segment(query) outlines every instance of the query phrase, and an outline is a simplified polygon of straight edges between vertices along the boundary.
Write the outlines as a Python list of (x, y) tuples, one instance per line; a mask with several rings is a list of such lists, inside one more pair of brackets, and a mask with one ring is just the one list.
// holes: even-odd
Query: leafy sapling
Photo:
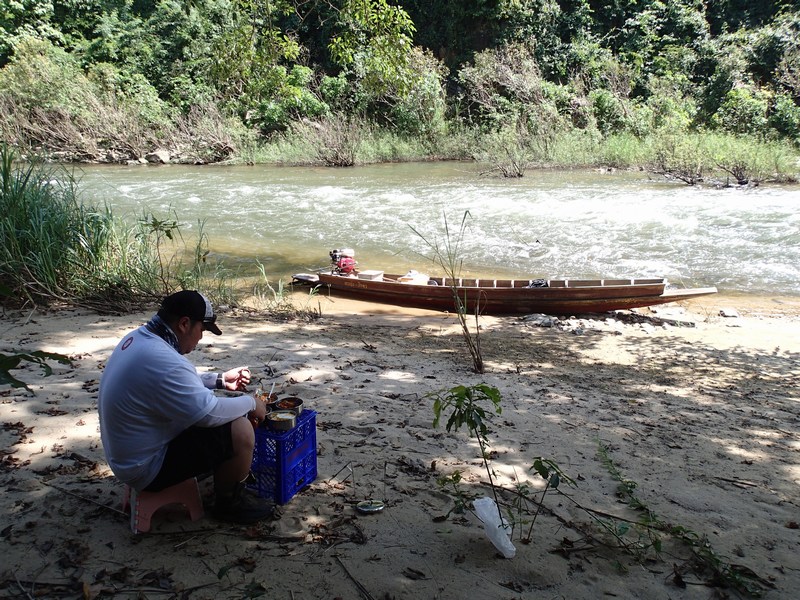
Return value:
[(433, 392), (427, 395), (434, 399), (433, 409), (434, 417), (433, 426), (438, 427), (443, 415), (449, 412), (446, 425), (447, 431), (458, 430), (462, 425), (466, 425), (470, 434), (477, 439), (494, 498), (501, 518), (500, 508), (491, 469), (488, 462), (487, 450), (488, 442), (488, 428), (486, 424), (486, 412), (482, 405), (489, 402), (498, 416), (502, 412), (500, 392), (495, 388), (486, 384), (479, 384), (471, 386), (460, 385), (444, 391)]

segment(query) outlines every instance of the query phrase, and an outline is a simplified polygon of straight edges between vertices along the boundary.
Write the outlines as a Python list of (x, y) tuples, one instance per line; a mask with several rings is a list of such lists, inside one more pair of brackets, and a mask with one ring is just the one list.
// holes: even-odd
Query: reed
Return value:
[(481, 346), (479, 318), (480, 314), (480, 302), (475, 302), (475, 325), (474, 332), (470, 329), (467, 310), (467, 298), (460, 295), (456, 283), (459, 279), (463, 264), (463, 249), (468, 231), (468, 219), (472, 216), (468, 210), (464, 212), (458, 232), (451, 231), (446, 214), (443, 214), (444, 234), (442, 239), (435, 237), (427, 237), (414, 227), (410, 226), (413, 232), (422, 240), (432, 253), (428, 258), (442, 269), (446, 279), (451, 280), (454, 308), (454, 312), (458, 319), (462, 334), (472, 360), (474, 372), (481, 374), (485, 372)]
[(69, 171), (36, 163), (16, 164), (13, 151), (2, 145), (0, 149), (0, 272), (6, 293), (1, 297), (4, 304), (21, 306), (60, 303), (114, 312), (139, 308), (177, 289), (212, 285), (218, 298), (228, 299), (230, 295), (218, 265), (211, 265), (207, 259), (206, 240), (201, 231), (194, 254), (187, 258), (177, 219), (162, 219), (146, 214), (134, 225), (128, 226), (115, 219), (109, 207), (85, 206), (78, 197), (76, 179)]
[(252, 292), (256, 307), (267, 311), (275, 317), (287, 319), (300, 318), (308, 321), (322, 317), (322, 307), (318, 297), (318, 287), (312, 287), (307, 296), (302, 302), (299, 294), (294, 294), (292, 286), (287, 286), (281, 278), (276, 284), (271, 283), (267, 275), (265, 266), (261, 262), (257, 262), (259, 276), (253, 285)]
[(0, 215), (0, 272), (13, 297), (35, 303), (43, 297), (66, 299), (70, 296), (69, 290), (80, 283), (79, 275), (91, 254), (100, 242), (94, 235), (103, 231), (105, 226), (103, 213), (85, 208), (76, 200), (74, 179), (69, 174), (57, 178), (51, 170), (34, 164), (15, 166), (13, 152), (4, 146), (0, 151)]
[(790, 145), (785, 142), (757, 139), (752, 136), (745, 136), (726, 134), (708, 134), (706, 140), (711, 152), (712, 160), (720, 178), (740, 185), (770, 182), (785, 183), (797, 181), (798, 175), (797, 159)]
[(648, 163), (652, 157), (652, 147), (647, 138), (643, 138), (627, 133), (610, 135), (599, 143), (597, 149), (597, 154), (593, 161), (593, 166), (603, 166), (618, 169), (630, 169)]

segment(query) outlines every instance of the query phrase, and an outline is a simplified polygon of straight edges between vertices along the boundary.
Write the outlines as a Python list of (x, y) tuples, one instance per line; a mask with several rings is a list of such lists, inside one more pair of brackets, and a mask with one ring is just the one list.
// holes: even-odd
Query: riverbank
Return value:
[[(26, 366), (16, 372), (34, 391), (0, 389), (3, 513), (7, 515), (1, 534), (5, 557), (1, 585), (5, 596), (128, 597), (163, 594), (194, 598), (228, 598), (257, 594), (278, 598), (598, 598), (707, 599), (714, 573), (676, 537), (659, 532), (662, 554), (643, 551), (653, 538), (632, 525), (622, 540), (647, 554), (641, 562), (619, 547), (591, 514), (617, 526), (643, 517), (618, 495), (620, 478), (655, 518), (708, 540), (699, 558), (716, 558), (729, 577), (761, 589), (767, 599), (791, 600), (800, 586), (798, 507), (800, 431), (800, 298), (709, 297), (677, 306), (545, 323), (533, 318), (481, 318), (481, 342), (487, 373), (475, 375), (455, 321), (446, 315), (324, 299), (322, 318), (311, 322), (278, 322), (247, 310), (230, 311), (220, 317), (223, 337), (207, 336), (191, 359), (212, 371), (245, 363), (279, 393), (297, 395), (317, 414), (318, 478), (283, 507), (281, 519), (252, 528), (228, 527), (207, 518), (192, 523), (180, 511), (157, 515), (151, 533), (132, 537), (120, 509), (121, 489), (105, 466), (97, 428), (96, 397), (101, 368), (119, 338), (151, 315), (104, 317), (79, 311), (7, 315), (0, 329), (0, 352), (40, 349), (72, 356), (73, 367), (55, 366), (52, 377)], [(497, 388), (502, 395), (503, 414), (487, 416), (495, 482), (509, 490), (524, 482), (538, 498), (544, 482), (529, 468), (537, 455), (553, 460), (578, 486), (560, 485), (576, 502), (549, 492), (526, 545), (520, 538), (528, 523), (514, 531), (515, 558), (500, 558), (474, 515), (449, 513), (454, 501), (437, 485), (437, 479), (461, 472), (461, 487), (467, 496), (491, 495), (477, 446), (465, 433), (433, 429), (429, 392), (482, 382)], [(355, 502), (370, 498), (384, 501), (385, 511), (367, 516), (355, 511)]]

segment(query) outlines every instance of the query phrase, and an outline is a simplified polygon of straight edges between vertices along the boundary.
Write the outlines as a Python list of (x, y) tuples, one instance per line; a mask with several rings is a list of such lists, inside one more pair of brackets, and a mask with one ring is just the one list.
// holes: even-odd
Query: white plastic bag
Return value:
[(505, 519), (501, 519), (495, 502), (492, 498), (484, 497), (473, 501), (475, 512), (483, 523), (488, 537), (495, 547), (508, 559), (514, 558), (516, 550), (509, 537), (512, 530)]

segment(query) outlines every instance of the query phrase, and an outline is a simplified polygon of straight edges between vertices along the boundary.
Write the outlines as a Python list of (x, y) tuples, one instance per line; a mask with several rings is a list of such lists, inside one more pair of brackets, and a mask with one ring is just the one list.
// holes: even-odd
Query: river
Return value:
[(468, 229), (460, 252), (465, 276), (569, 277), (574, 278), (665, 277), (672, 283), (689, 287), (715, 286), (730, 294), (800, 296), (800, 186), (772, 185), (741, 188), (691, 187), (639, 172), (561, 171), (529, 171), (524, 178), (512, 180), (483, 176), (472, 163), (442, 162), (364, 166), (346, 169), (263, 166), (84, 166), (75, 172), (84, 202), (109, 205), (117, 215), (130, 220), (152, 213), (161, 219), (177, 215), (184, 233), (191, 234), (202, 220), (213, 254), (252, 273), (258, 260), (272, 281), (288, 280), (294, 272), (308, 272), (328, 266), (328, 252), (335, 248), (354, 248), (360, 268), (402, 272), (412, 269), (435, 274), (426, 240), (443, 242), (445, 217), (452, 235), (457, 233), (466, 211)]

